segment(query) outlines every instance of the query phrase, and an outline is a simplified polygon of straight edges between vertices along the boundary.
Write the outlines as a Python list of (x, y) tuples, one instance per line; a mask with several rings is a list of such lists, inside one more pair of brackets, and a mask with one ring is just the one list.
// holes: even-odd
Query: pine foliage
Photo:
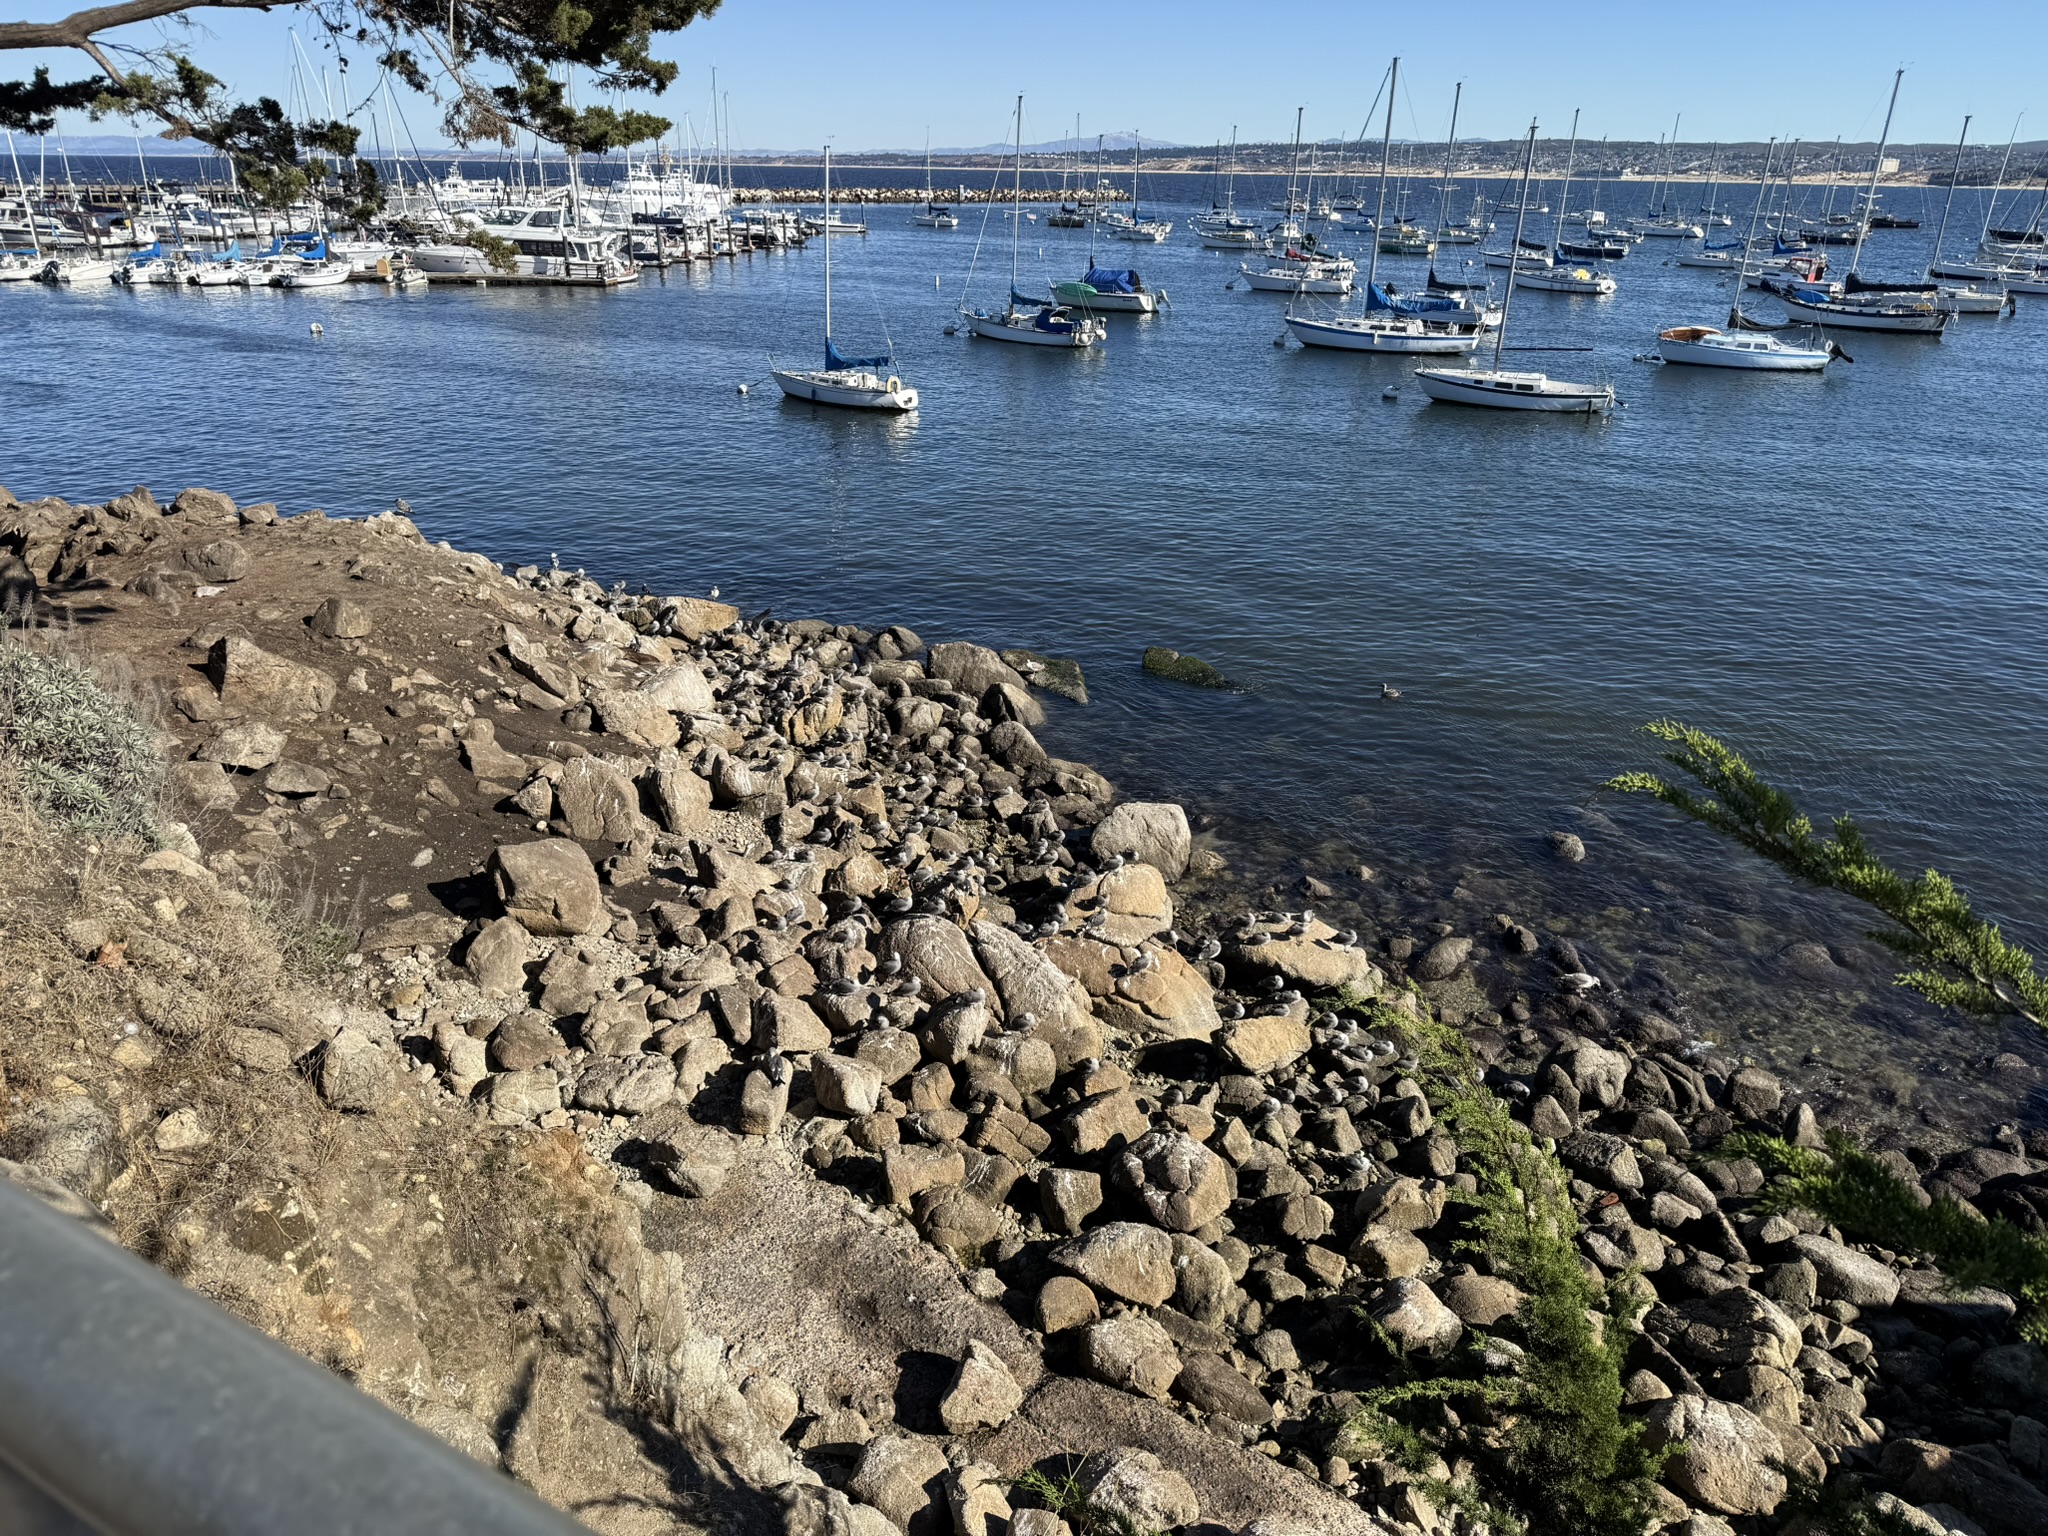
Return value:
[(1943, 1008), (1990, 1018), (2015, 1014), (2048, 1028), (2048, 979), (2039, 975), (2034, 957), (1974, 914), (1968, 897), (1936, 869), (1910, 879), (1889, 868), (1872, 853), (1860, 829), (1848, 816), (1835, 819), (1832, 834), (1823, 838), (1787, 795), (1761, 780), (1748, 762), (1716, 737), (1668, 718), (1643, 729), (1672, 748), (1662, 758), (1698, 784), (1705, 794), (1647, 772), (1627, 772), (1607, 781), (1606, 789), (1647, 795), (1720, 832), (1810, 884), (1843, 892), (1876, 909), (1893, 924), (1870, 935), (1909, 963), (1894, 980)]
[(164, 764), (149, 728), (131, 709), (107, 692), (83, 666), (39, 653), (18, 642), (0, 640), (0, 757), (8, 761), (30, 803), (48, 819), (81, 831), (136, 836), (154, 845), (159, 839), (157, 812), (163, 785)]
[(1890, 1249), (1920, 1252), (1930, 1257), (1949, 1280), (1959, 1287), (1989, 1286), (2006, 1292), (2021, 1302), (2020, 1332), (2033, 1342), (2048, 1344), (2048, 1237), (2027, 1232), (2003, 1217), (1989, 1217), (1946, 1195), (1927, 1193), (1897, 1176), (1848, 1137), (1831, 1134), (1827, 1153), (1797, 1147), (1775, 1137), (1749, 1135), (1732, 1140), (1735, 1153), (1749, 1156), (1777, 1175), (1763, 1203), (1765, 1209), (1803, 1208), (1862, 1240)]
[[(1623, 1416), (1622, 1362), (1628, 1336), (1640, 1320), (1642, 1304), (1624, 1280), (1604, 1287), (1590, 1277), (1575, 1248), (1579, 1226), (1565, 1171), (1485, 1084), (1481, 1066), (1456, 1030), (1371, 1005), (1361, 1011), (1408, 1044), (1434, 1110), (1448, 1126), (1478, 1192), (1450, 1194), (1468, 1208), (1460, 1246), (1526, 1294), (1512, 1328), (1511, 1368), (1489, 1370), (1487, 1340), (1475, 1337), (1466, 1351), (1464, 1373), (1406, 1380), (1367, 1394), (1351, 1436), (1417, 1472), (1455, 1451), (1472, 1460), (1478, 1489), (1425, 1478), (1420, 1485), (1441, 1507), (1456, 1506), (1498, 1531), (1527, 1531), (1533, 1536), (1638, 1536), (1645, 1527), (1662, 1458), (1644, 1445), (1642, 1426)], [(1453, 1400), (1468, 1400), (1493, 1427), (1478, 1433), (1455, 1431), (1456, 1447), (1436, 1445), (1417, 1428), (1418, 1410)]]

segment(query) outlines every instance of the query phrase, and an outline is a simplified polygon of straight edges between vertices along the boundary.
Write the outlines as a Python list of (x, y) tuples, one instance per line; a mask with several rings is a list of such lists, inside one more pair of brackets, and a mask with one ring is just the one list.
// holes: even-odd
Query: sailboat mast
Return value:
[(1552, 244), (1553, 250), (1561, 243), (1568, 202), (1568, 194), (1575, 162), (1576, 137), (1581, 109), (1575, 109), (1565, 171), (1559, 194), (1559, 204), (1554, 236)]
[(1677, 147), (1682, 114), (1677, 114), (1674, 118), (1674, 125), (1669, 143), (1667, 147), (1662, 214), (1668, 219), (1672, 184), (1675, 176)]
[(824, 267), (824, 329), (830, 367), (831, 315), (831, 236), (833, 222), (830, 173), (830, 147), (828, 143), (823, 150), (823, 185), (824, 207), (823, 231)]
[(1016, 171), (1013, 186), (1013, 249), (1010, 308), (1014, 309), (1018, 275), (1018, 257), (1021, 223), (1021, 185), (1022, 163), (1021, 138), (1021, 119), (1023, 95), (1019, 93), (1016, 104)]
[(1131, 216), (1134, 227), (1140, 220), (1139, 203), (1139, 182), (1140, 142), (1138, 134), (1134, 129), (1133, 166), (1133, 199)]
[(1494, 375), (1500, 374), (1504, 344), (1515, 286), (1515, 282), (1525, 224), (1531, 172), (1538, 129), (1538, 122), (1533, 119), (1527, 140), (1514, 239), (1511, 250), (1500, 326), (1497, 332), (1493, 368)]
[(1888, 145), (1889, 133), (1904, 72), (1903, 66), (1897, 70), (1883, 127), (1873, 162), (1868, 188), (1858, 222), (1858, 234), (1849, 271), (1850, 276), (1856, 275), (1874, 211), (1877, 189), (1881, 175), (1885, 149)]
[(1933, 265), (1941, 261), (1945, 235), (1959, 177), (1971, 115), (1966, 115), (1959, 138), (1948, 191), (1934, 244), (1929, 269), (1931, 277)]
[(1286, 201), (1287, 205), (1286, 222), (1291, 222), (1294, 213), (1295, 197), (1298, 176), (1302, 126), (1305, 107), (1297, 107), (1297, 124), (1292, 154)]
[(1440, 240), (1448, 218), (1455, 154), (1456, 129), (1462, 94), (1462, 80), (1454, 87), (1454, 103), (1447, 140), (1445, 170), (1440, 199), (1439, 216), (1436, 224), (1435, 237)]
[(1369, 311), (1373, 306), (1376, 287), (1376, 272), (1381, 243), (1387, 180), (1390, 160), (1391, 130), (1395, 92), (1397, 88), (1399, 59), (1396, 55), (1390, 66), (1390, 70), (1376, 211), (1369, 264), (1366, 303)]
[(37, 204), (40, 199), (31, 199), (20, 167), (14, 134), (10, 127), (7, 131), (9, 154), (16, 182), (22, 189), (31, 241), (35, 255), (40, 258), (42, 254), (37, 223)]
[(1998, 199), (2002, 193), (2003, 183), (2020, 123), (2023, 119), (2023, 113), (2016, 119), (2008, 145), (2002, 160), (1980, 234), (1979, 250), (1989, 238)]
[(1741, 318), (1740, 305), (1747, 277), (1748, 255), (1753, 242), (1772, 174), (1772, 163), (1775, 147), (1775, 136), (1768, 142), (1766, 162), (1753, 209), (1749, 228), (1738, 256), (1734, 295), (1730, 318), (1730, 325), (1739, 325)]

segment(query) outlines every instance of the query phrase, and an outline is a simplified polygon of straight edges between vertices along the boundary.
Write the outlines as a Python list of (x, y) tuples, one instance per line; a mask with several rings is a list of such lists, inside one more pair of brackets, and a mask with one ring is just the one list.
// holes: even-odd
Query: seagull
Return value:
[(311, 323), (310, 328), (310, 334), (316, 338), (324, 335), (324, 327), (316, 321)]
[(714, 584), (709, 590), (708, 596), (712, 599), (717, 599), (720, 595), (720, 588)]
[(1381, 686), (1381, 697), (1386, 700), (1399, 700), (1402, 696), (1401, 691), (1384, 681)]
[(1204, 940), (1196, 952), (1196, 959), (1205, 963), (1214, 960), (1220, 956), (1222, 949), (1220, 942), (1213, 937)]
[(743, 397), (748, 396), (750, 392), (747, 384), (743, 383), (738, 386), (737, 391), (738, 395)]
[(1586, 972), (1580, 971), (1563, 974), (1559, 979), (1559, 984), (1568, 990), (1578, 993), (1589, 992), (1601, 985), (1598, 978)]
[(1346, 929), (1338, 932), (1334, 937), (1337, 944), (1342, 947), (1355, 947), (1358, 941), (1358, 932), (1354, 929)]

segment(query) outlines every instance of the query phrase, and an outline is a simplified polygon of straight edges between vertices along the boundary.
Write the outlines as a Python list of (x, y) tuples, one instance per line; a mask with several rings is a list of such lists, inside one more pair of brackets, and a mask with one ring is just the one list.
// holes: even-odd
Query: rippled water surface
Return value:
[[(1725, 374), (1636, 363), (1663, 325), (1723, 321), (1730, 289), (1650, 240), (1617, 265), (1614, 299), (1518, 294), (1511, 345), (1592, 348), (1517, 359), (1565, 377), (1614, 380), (1625, 405), (1609, 422), (1505, 416), (1426, 404), (1400, 360), (1276, 348), (1284, 300), (1229, 287), (1236, 258), (1195, 248), (1180, 205), (1168, 244), (1102, 249), (1171, 295), (1169, 314), (1111, 318), (1108, 345), (1081, 356), (942, 336), (980, 237), (974, 298), (997, 301), (1009, 274), (1008, 223), (968, 207), (958, 232), (912, 229), (907, 208), (871, 209), (869, 238), (835, 242), (837, 336), (848, 349), (891, 333), (924, 408), (895, 422), (783, 403), (767, 379), (770, 360), (811, 363), (819, 349), (819, 249), (674, 270), (616, 291), (67, 292), (0, 286), (0, 478), (22, 497), (197, 485), (353, 516), (408, 498), (427, 533), (511, 561), (560, 561), (659, 590), (721, 590), (745, 606), (1032, 647), (1081, 659), (1095, 697), (1048, 728), (1055, 750), (1097, 763), (1129, 792), (1172, 796), (1219, 817), (1225, 851), (1264, 880), (1320, 872), (1383, 928), (1479, 927), (1500, 909), (1581, 937), (1694, 1022), (1771, 1054), (1866, 1078), (1878, 1024), (1911, 1102), (1911, 1076), (1936, 1057), (2003, 1106), (2027, 1084), (1974, 1067), (2017, 1035), (1945, 1029), (1891, 995), (1855, 912), (1799, 893), (1649, 808), (1588, 798), (1601, 779), (1650, 758), (1634, 726), (1673, 714), (1726, 735), (1817, 813), (1855, 812), (1884, 853), (1911, 867), (1938, 860), (2019, 936), (2048, 942), (2048, 443), (2041, 406), (2048, 308), (1958, 322), (1944, 340), (1856, 336), (1825, 378)], [(1026, 225), (1021, 285), (1080, 276), (1089, 234)], [(1138, 652), (1158, 643), (1205, 657), (1245, 691), (1202, 693), (1143, 677)], [(1791, 979), (1776, 953), (1799, 938), (1829, 943), (1854, 967), (1829, 985)], [(1874, 235), (1865, 271), (1902, 275), (1925, 258), (1927, 231)], [(1554, 865), (1542, 834), (1578, 829), (1593, 849), (1585, 866)], [(1389, 260), (1383, 274), (1412, 284), (1420, 265)]]

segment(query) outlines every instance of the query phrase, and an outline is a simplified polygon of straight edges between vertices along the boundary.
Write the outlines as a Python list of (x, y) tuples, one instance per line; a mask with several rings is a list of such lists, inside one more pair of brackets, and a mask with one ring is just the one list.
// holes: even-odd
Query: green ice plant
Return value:
[(1727, 836), (1807, 883), (1849, 894), (1877, 911), (1892, 924), (1870, 935), (1909, 963), (1895, 981), (1943, 1008), (1987, 1018), (2016, 1016), (2048, 1028), (2048, 979), (2039, 975), (2034, 957), (1976, 915), (1966, 894), (1936, 869), (1911, 878), (1888, 867), (1871, 851), (1859, 827), (1847, 816), (1835, 819), (1831, 836), (1822, 836), (1786, 794), (1763, 781), (1745, 759), (1719, 739), (1673, 719), (1647, 724), (1644, 731), (1669, 746), (1662, 759), (1695, 783), (1698, 789), (1643, 771), (1627, 772), (1608, 780), (1605, 789), (1647, 795)]
[[(1579, 1226), (1567, 1172), (1485, 1084), (1483, 1070), (1457, 1030), (1343, 993), (1323, 999), (1324, 1005), (1364, 1016), (1408, 1045), (1430, 1102), (1458, 1145), (1462, 1166), (1477, 1180), (1476, 1193), (1450, 1192), (1467, 1210), (1459, 1246), (1526, 1294), (1511, 1329), (1521, 1352), (1509, 1369), (1410, 1377), (1363, 1395), (1361, 1412), (1349, 1427), (1349, 1439), (1420, 1472), (1443, 1452), (1411, 1422), (1418, 1410), (1457, 1399), (1478, 1404), (1499, 1424), (1497, 1431), (1462, 1436), (1458, 1448), (1477, 1468), (1476, 1489), (1424, 1477), (1418, 1486), (1441, 1507), (1456, 1506), (1499, 1531), (1521, 1530), (1540, 1536), (1636, 1536), (1646, 1525), (1661, 1458), (1644, 1444), (1642, 1426), (1623, 1415), (1622, 1362), (1628, 1336), (1640, 1319), (1642, 1301), (1624, 1281), (1607, 1287), (1590, 1278), (1575, 1249)], [(1467, 1352), (1473, 1361), (1486, 1357), (1480, 1345)]]

